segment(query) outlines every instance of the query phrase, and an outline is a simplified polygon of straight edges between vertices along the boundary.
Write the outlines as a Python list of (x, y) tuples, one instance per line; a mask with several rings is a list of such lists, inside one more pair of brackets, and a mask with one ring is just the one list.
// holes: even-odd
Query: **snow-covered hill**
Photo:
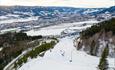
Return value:
[[(45, 53), (44, 57), (39, 57), (39, 56), (35, 59), (30, 60), (19, 69), (20, 70), (38, 70), (36, 69), (45, 70), (77, 70), (75, 69), (82, 70), (97, 70), (96, 68), (98, 64), (99, 60), (99, 58), (88, 55), (86, 53), (77, 51), (75, 47), (73, 45), (73, 39), (70, 37), (66, 37), (61, 39), (60, 39), (59, 43), (50, 51), (50, 50)], [(73, 60), (72, 61), (72, 62), (69, 61)]]
[[(83, 30), (87, 28), (87, 26), (88, 25), (90, 25), (90, 26), (88, 26), (89, 28), (92, 25), (90, 24), (96, 22), (90, 21), (85, 22), (86, 24), (86, 26), (82, 26), (84, 22), (83, 22), (79, 23), (75, 23), (66, 25), (62, 24), (54, 26), (47, 27), (45, 28), (41, 28), (40, 30), (33, 32), (33, 29), (32, 31), (28, 31), (27, 34), (30, 35), (38, 35), (43, 34), (45, 36), (49, 36), (49, 35), (53, 36), (60, 35), (60, 36), (65, 35), (60, 32), (67, 32), (67, 34), (69, 34), (63, 37), (59, 38), (59, 41), (52, 50), (46, 51), (45, 55), (43, 57), (39, 57), (39, 55), (37, 58), (33, 59), (29, 59), (27, 63), (23, 64), (19, 69), (20, 70), (39, 70), (37, 69), (44, 70), (77, 70), (75, 69), (80, 70), (97, 70), (97, 69), (99, 62), (100, 57), (93, 56), (89, 55), (86, 53), (82, 51), (78, 51), (74, 45), (74, 39), (79, 36), (79, 32), (81, 30)], [(114, 66), (114, 59), (112, 58), (108, 58), (109, 62), (109, 67), (113, 68)], [(78, 32), (78, 34), (73, 35), (69, 35), (70, 34), (72, 34), (70, 33), (75, 31)], [(60, 30), (61, 28), (63, 30)], [(56, 31), (58, 31), (59, 29), (59, 32)], [(112, 70), (111, 68), (110, 70)]]
[[(23, 65), (20, 69), (19, 67), (19, 70), (39, 70), (37, 69), (44, 70), (77, 70), (75, 69), (80, 70), (97, 70), (97, 68), (99, 61), (99, 57), (91, 56), (87, 54), (86, 53), (81, 51), (77, 51), (75, 47), (73, 45), (73, 38), (71, 37), (66, 37), (59, 40), (59, 41), (54, 48), (55, 49), (50, 50), (45, 53), (44, 57), (40, 57), (38, 56), (37, 58), (30, 60), (28, 60), (28, 62), (24, 64)], [(114, 59), (109, 59), (108, 58), (110, 67), (114, 67)]]

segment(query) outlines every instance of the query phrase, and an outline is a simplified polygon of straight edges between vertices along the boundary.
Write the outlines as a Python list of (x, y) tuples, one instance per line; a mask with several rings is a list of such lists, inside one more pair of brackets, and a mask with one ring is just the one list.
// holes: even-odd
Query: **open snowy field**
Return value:
[[(65, 23), (51, 26), (43, 28), (37, 29), (39, 30), (31, 30), (25, 33), (28, 33), (26, 34), (31, 36), (40, 35), (46, 36), (49, 35), (61, 35), (61, 32), (66, 31), (71, 32), (80, 32), (82, 30), (86, 29), (88, 27), (92, 27), (90, 26), (96, 23), (98, 23), (98, 21), (86, 21), (82, 22), (70, 23)], [(68, 30), (69, 30), (70, 31), (68, 31)]]

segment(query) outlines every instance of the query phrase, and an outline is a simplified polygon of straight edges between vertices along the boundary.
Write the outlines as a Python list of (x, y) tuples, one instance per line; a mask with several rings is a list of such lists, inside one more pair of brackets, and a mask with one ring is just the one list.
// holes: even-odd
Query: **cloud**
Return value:
[(35, 6), (64, 6), (79, 7), (107, 7), (115, 5), (114, 4), (114, 0), (0, 0), (0, 5), (20, 5)]

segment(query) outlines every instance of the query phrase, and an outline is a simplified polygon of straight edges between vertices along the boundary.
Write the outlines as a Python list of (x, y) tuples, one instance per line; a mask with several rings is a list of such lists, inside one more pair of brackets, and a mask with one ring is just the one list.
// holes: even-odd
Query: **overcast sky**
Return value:
[(0, 0), (0, 5), (18, 5), (33, 6), (63, 6), (78, 7), (87, 7), (91, 8), (102, 7), (107, 7), (114, 6), (115, 4), (115, 0)]

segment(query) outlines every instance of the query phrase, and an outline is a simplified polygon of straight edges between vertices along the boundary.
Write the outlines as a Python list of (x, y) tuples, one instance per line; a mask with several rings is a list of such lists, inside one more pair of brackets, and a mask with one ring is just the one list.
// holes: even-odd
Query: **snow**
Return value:
[(31, 16), (33, 17), (21, 18), (14, 18), (16, 19), (13, 18), (5, 20), (1, 20), (0, 23), (1, 24), (5, 23), (9, 23), (22, 22), (26, 22), (36, 20), (38, 20), (38, 17)]
[(8, 14), (6, 15), (0, 16), (0, 20), (7, 20), (13, 18), (18, 18), (19, 16), (20, 15), (12, 14)]
[[(57, 43), (55, 47), (53, 47), (55, 48), (50, 51), (52, 52), (48, 51), (46, 52), (44, 56), (45, 57), (39, 57), (39, 56), (36, 58), (31, 60), (26, 63), (20, 68), (18, 69), (21, 70), (39, 70), (37, 69), (44, 70), (77, 70), (75, 69), (80, 70), (97, 70), (96, 68), (98, 64), (99, 60), (99, 58), (92, 56), (88, 55), (84, 52), (77, 51), (73, 45), (73, 38), (69, 37), (65, 37), (65, 38), (60, 39), (59, 43)], [(72, 56), (72, 62), (70, 62), (71, 58), (71, 54)], [(62, 55), (64, 52), (64, 56)]]
[[(115, 60), (114, 58), (108, 58), (108, 62), (109, 64), (110, 70), (113, 70), (115, 69)], [(114, 69), (113, 69), (113, 68), (114, 68)]]
[(91, 10), (89, 9), (84, 12), (82, 13), (85, 14), (86, 14), (94, 12), (98, 12), (100, 10), (96, 9), (95, 10), (93, 9)]
[(2, 51), (2, 49), (4, 48), (0, 47), (0, 51)]
[[(28, 61), (28, 62), (23, 64), (18, 70), (36, 70), (40, 69), (41, 70), (97, 70), (97, 66), (98, 66), (100, 58), (98, 57), (89, 55), (82, 51), (78, 51), (74, 46), (74, 38), (77, 38), (74, 36), (65, 36), (67, 37), (59, 38), (59, 42), (55, 45), (53, 49), (46, 51), (44, 56), (43, 57), (37, 56), (39, 57), (29, 60)], [(92, 26), (94, 22), (96, 23), (96, 21), (93, 22), (94, 21), (86, 21), (88, 22), (83, 22), (63, 24), (56, 25), (43, 28), (38, 29), (37, 31), (33, 30), (31, 30), (27, 32), (25, 32), (29, 35), (45, 35), (43, 36), (51, 35), (59, 35), (62, 33), (60, 32), (66, 31), (68, 33), (74, 32), (75, 31), (71, 31), (76, 29), (81, 30), (86, 29), (88, 27)], [(109, 67), (114, 67), (114, 61), (113, 63), (114, 59), (112, 58), (108, 58), (109, 63)], [(85, 23), (87, 24), (85, 26), (81, 26)], [(76, 36), (78, 37), (77, 34)]]
[[(76, 23), (63, 23), (63, 24), (53, 25), (53, 26), (45, 27), (45, 28), (41, 28), (37, 30), (31, 30), (26, 32), (28, 36), (29, 35), (29, 36), (43, 35), (43, 36), (49, 36), (49, 35), (61, 35), (61, 32), (63, 32), (63, 31), (68, 31), (70, 33), (70, 30), (71, 32), (75, 32), (75, 29), (76, 31), (80, 31), (92, 26), (93, 24), (96, 24), (98, 21), (83, 21), (83, 22), (76, 22)], [(86, 26), (82, 26), (85, 22)], [(91, 23), (93, 23), (91, 24)], [(69, 31), (68, 30), (69, 30)]]
[(6, 19), (8, 17), (4, 16), (0, 16), (0, 20)]
[(4, 33), (13, 31), (14, 32), (19, 32), (21, 30), (18, 28), (8, 28), (10, 29), (5, 29), (0, 31), (0, 33)]
[(7, 14), (6, 17), (16, 17), (14, 18), (19, 17), (19, 15), (13, 14)]
[(15, 14), (19, 14), (28, 15), (32, 16), (34, 13), (30, 12), (24, 12), (14, 11)]
[(52, 29), (54, 30), (50, 29), (44, 29), (40, 30), (37, 31), (33, 30), (27, 32), (27, 35), (35, 36), (40, 35), (44, 36), (53, 35), (60, 35), (61, 33), (64, 29)]

